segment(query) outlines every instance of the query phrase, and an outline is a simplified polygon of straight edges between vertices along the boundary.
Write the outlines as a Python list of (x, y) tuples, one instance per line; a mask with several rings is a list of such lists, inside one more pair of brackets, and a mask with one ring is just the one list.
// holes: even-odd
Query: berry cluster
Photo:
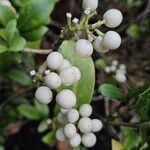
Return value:
[[(71, 65), (71, 64), (68, 60), (64, 59), (61, 53), (57, 52), (53, 52), (49, 54), (46, 60), (48, 68), (54, 71), (52, 73), (50, 70), (46, 70), (45, 74), (47, 75), (44, 78), (44, 82), (46, 86), (42, 86), (37, 89), (35, 95), (36, 99), (43, 103), (47, 104), (51, 102), (53, 95), (51, 89), (57, 89), (62, 85), (66, 86), (70, 86), (79, 81), (81, 77), (81, 75), (80, 70), (76, 67)], [(59, 105), (62, 101), (63, 98), (68, 106), (69, 104), (70, 103), (74, 101), (74, 103), (70, 105), (73, 105), (73, 107), (76, 103), (76, 98), (74, 94), (71, 90), (67, 90), (67, 89), (62, 91), (57, 95), (56, 100), (58, 103)], [(36, 72), (31, 72), (29, 73), (33, 74)], [(68, 102), (65, 101), (69, 100), (68, 101)], [(54, 72), (55, 71), (57, 72)]]
[(61, 107), (61, 112), (59, 113), (57, 117), (57, 121), (65, 127), (63, 127), (57, 130), (55, 135), (57, 140), (62, 142), (67, 141), (68, 141), (71, 147), (78, 147), (81, 143), (86, 147), (91, 147), (95, 145), (96, 141), (96, 136), (92, 133), (99, 132), (102, 128), (102, 122), (98, 119), (90, 119), (89, 117), (92, 113), (92, 107), (88, 104), (82, 104), (84, 105), (80, 106), (79, 111), (76, 109), (62, 109)]
[(126, 82), (126, 65), (124, 64), (119, 64), (117, 60), (116, 60), (112, 61), (112, 62), (111, 66), (109, 66), (105, 68), (105, 72), (108, 74), (113, 73), (115, 73), (115, 78), (117, 82), (122, 83)]
[[(105, 53), (109, 51), (110, 50), (114, 50), (118, 48), (121, 44), (121, 38), (119, 34), (117, 32), (113, 31), (109, 31), (105, 34), (104, 34), (100, 31), (99, 30), (94, 28), (94, 25), (91, 25), (88, 32), (92, 34), (94, 38), (91, 40), (81, 39), (76, 42), (75, 49), (76, 54), (81, 57), (89, 57), (93, 53), (93, 49), (100, 53)], [(122, 13), (119, 10), (115, 9), (111, 9), (107, 11), (106, 12), (103, 16), (103, 21), (100, 22), (105, 25), (110, 28), (114, 28), (120, 25), (123, 19)], [(91, 12), (95, 11), (98, 6), (98, 0), (83, 0), (83, 8), (85, 9), (85, 13), (87, 14)], [(98, 35), (98, 37), (94, 36), (92, 32), (96, 32)], [(91, 28), (95, 31), (90, 31), (90, 29)], [(100, 24), (99, 26), (101, 25), (99, 22), (96, 24)], [(74, 19), (73, 20), (74, 22)]]

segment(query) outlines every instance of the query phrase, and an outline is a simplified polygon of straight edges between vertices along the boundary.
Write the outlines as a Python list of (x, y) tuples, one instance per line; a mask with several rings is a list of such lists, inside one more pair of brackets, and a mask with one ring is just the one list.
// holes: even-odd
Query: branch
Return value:
[(52, 49), (44, 49), (46, 50), (42, 49), (44, 50), (40, 49), (35, 49), (25, 48), (24, 47), (23, 52), (31, 53), (40, 54), (46, 54), (44, 55), (51, 53), (52, 51)]
[(104, 124), (115, 126), (121, 126), (135, 128), (150, 128), (150, 121), (141, 123), (132, 123), (118, 122), (110, 122), (112, 121), (108, 122), (110, 121), (106, 122), (108, 121), (103, 121)]

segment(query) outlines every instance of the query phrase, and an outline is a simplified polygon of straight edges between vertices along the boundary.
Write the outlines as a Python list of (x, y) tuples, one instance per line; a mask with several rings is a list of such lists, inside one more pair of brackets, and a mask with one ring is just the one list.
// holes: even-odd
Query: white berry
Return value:
[(53, 93), (52, 92), (49, 88), (45, 86), (40, 86), (42, 87), (39, 87), (36, 91), (35, 95), (36, 99), (42, 103), (47, 104), (51, 102), (53, 97)]
[(123, 16), (120, 10), (116, 9), (110, 9), (107, 11), (106, 12), (103, 17), (103, 18), (106, 22), (105, 25), (110, 28), (114, 28), (120, 25), (123, 19)]
[(84, 10), (85, 9), (90, 9), (88, 10), (93, 11), (97, 9), (98, 5), (98, 0), (83, 0), (83, 6), (82, 4)]
[(70, 109), (66, 109), (60, 108), (61, 113), (64, 115), (66, 115)]
[(110, 65), (110, 70), (111, 72), (115, 72), (117, 68), (115, 67), (117, 66), (112, 65), (111, 67)]
[(49, 54), (46, 60), (47, 64), (50, 69), (57, 69), (62, 65), (63, 61), (63, 57), (61, 53), (57, 52), (53, 52)]
[(66, 136), (66, 137), (70, 139), (74, 137), (75, 136), (77, 131), (76, 132), (76, 128), (74, 124), (68, 123), (70, 124), (67, 124), (64, 128), (64, 133)]
[(56, 101), (58, 104), (58, 106), (59, 104), (61, 108), (65, 109), (69, 109), (75, 106), (76, 104), (76, 97), (74, 93), (70, 90), (68, 89), (66, 89), (58, 93), (56, 97)]
[(122, 73), (118, 73), (115, 75), (115, 79), (120, 83), (122, 83), (126, 82), (126, 76)]
[(74, 69), (75, 73), (75, 82), (78, 82), (79, 81), (81, 77), (81, 73), (79, 69), (77, 67), (73, 66), (72, 68)]
[(117, 66), (119, 64), (117, 60), (113, 60), (112, 63), (113, 66)]
[(100, 36), (96, 38), (93, 43), (93, 46), (96, 51), (100, 53), (105, 53), (109, 51), (109, 49), (106, 49), (103, 45), (102, 40), (102, 36), (101, 38)]
[(103, 124), (102, 123), (99, 119), (92, 119), (92, 132), (99, 132), (102, 128)]
[(80, 119), (78, 123), (78, 126), (79, 130), (83, 133), (87, 133), (91, 131), (92, 127), (92, 122), (90, 118), (84, 117)]
[(83, 39), (81, 39), (77, 41), (75, 47), (75, 53), (80, 57), (87, 57), (91, 56), (91, 55), (93, 52), (93, 47), (91, 43), (92, 42), (87, 41), (89, 40)]
[(46, 74), (45, 80), (45, 84), (51, 89), (56, 89), (60, 87), (62, 82), (61, 83), (61, 79), (56, 73), (53, 72), (49, 73), (47, 76)]
[(65, 117), (66, 116), (61, 113), (60, 112), (57, 116), (57, 120), (60, 124), (65, 125), (68, 123), (67, 118)]
[(119, 69), (124, 70), (126, 70), (126, 65), (124, 64), (120, 64), (119, 67)]
[(61, 142), (64, 142), (66, 140), (66, 136), (64, 134), (64, 130), (65, 129), (61, 128), (57, 130), (55, 134), (56, 139)]
[(61, 71), (59, 75), (62, 81), (62, 84), (66, 86), (69, 86), (75, 83), (76, 79), (76, 74), (75, 70), (71, 67), (70, 67), (68, 68), (67, 68)]
[(105, 72), (109, 74), (111, 72), (110, 67), (106, 67), (105, 70)]
[(79, 120), (79, 112), (75, 109), (70, 109), (72, 110), (68, 111), (67, 116), (67, 118), (70, 123), (74, 123), (77, 122), (78, 118)]
[(64, 59), (62, 65), (61, 65), (59, 69), (58, 67), (58, 71), (61, 71), (72, 66), (70, 62), (68, 60)]
[(113, 31), (109, 31), (104, 35), (103, 40), (103, 44), (105, 48), (112, 50), (117, 49), (121, 44), (121, 37), (120, 36), (117, 32)]
[(84, 117), (89, 117), (92, 113), (92, 109), (91, 105), (87, 104), (82, 104), (84, 105), (80, 106), (79, 111), (81, 116)]
[(85, 133), (87, 134), (83, 134), (82, 137), (82, 143), (85, 147), (89, 147), (89, 148), (94, 146), (95, 145), (97, 140), (96, 137), (93, 133)]
[(71, 139), (70, 139), (69, 143), (71, 147), (78, 147), (81, 143), (81, 137), (77, 132), (76, 135)]

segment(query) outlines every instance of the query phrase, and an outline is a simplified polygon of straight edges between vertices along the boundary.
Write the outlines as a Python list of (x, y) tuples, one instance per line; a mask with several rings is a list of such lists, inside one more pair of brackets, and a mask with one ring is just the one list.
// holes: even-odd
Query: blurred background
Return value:
[[(32, 119), (30, 117), (34, 111), (28, 111), (26, 117), (24, 117), (17, 108), (23, 104), (33, 104), (34, 94), (36, 86), (32, 81), (30, 77), (29, 72), (34, 69), (37, 70), (40, 65), (42, 64), (46, 57), (45, 55), (34, 55), (23, 53), (11, 54), (13, 53), (2, 53), (0, 56), (0, 150), (33, 150), (46, 150), (59, 149), (65, 150), (70, 149), (64, 145), (54, 142), (48, 145), (44, 144), (50, 142), (51, 135), (45, 136), (49, 131), (48, 127), (42, 126), (42, 122), (44, 122), (47, 117), (52, 117), (53, 108), (53, 104), (49, 104), (49, 113), (47, 109), (48, 116), (38, 116)], [(122, 44), (120, 48), (114, 51), (109, 52), (104, 56), (110, 64), (114, 60), (118, 60), (118, 62), (126, 65), (127, 69), (127, 73), (132, 83), (130, 84), (140, 87), (149, 84), (150, 78), (150, 0), (99, 0), (98, 15), (91, 20), (91, 23), (101, 19), (105, 11), (111, 8), (116, 8), (121, 10), (124, 16), (123, 22), (119, 27), (115, 29), (122, 36)], [(51, 49), (59, 37), (62, 27), (66, 27), (66, 12), (72, 12), (73, 17), (80, 18), (82, 11), (82, 0), (58, 0), (51, 15), (51, 22), (48, 26), (49, 30), (48, 31), (40, 42), (32, 43), (32, 47), (35, 48), (40, 45), (41, 49)], [(94, 111), (93, 116), (101, 116), (105, 117), (106, 113), (106, 104), (105, 102), (98, 92), (98, 88), (100, 84), (110, 80), (113, 82), (112, 77), (106, 74), (98, 65), (96, 69), (96, 85), (92, 104)], [(120, 128), (111, 128), (106, 126), (97, 136), (98, 140), (96, 145), (90, 149), (95, 150), (101, 149), (104, 150), (111, 150), (111, 139), (121, 139), (119, 136), (120, 132)], [(101, 58), (100, 54), (95, 52), (93, 55), (94, 62)], [(113, 102), (109, 107), (109, 112), (113, 111), (117, 103)], [(130, 118), (124, 115), (123, 118), (128, 121)], [(102, 26), (102, 31), (107, 31), (108, 29)], [(122, 87), (126, 93), (124, 86), (120, 86)]]

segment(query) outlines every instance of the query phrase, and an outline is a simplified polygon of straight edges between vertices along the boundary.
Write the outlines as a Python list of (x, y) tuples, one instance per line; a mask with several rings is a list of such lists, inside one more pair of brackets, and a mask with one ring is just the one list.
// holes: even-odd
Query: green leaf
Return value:
[(22, 7), (25, 5), (30, 1), (32, 0), (9, 0), (11, 1), (13, 5), (17, 6)]
[(100, 91), (102, 95), (111, 99), (123, 99), (124, 97), (123, 93), (120, 91), (120, 89), (113, 85), (109, 84), (102, 84), (99, 88), (99, 93)]
[(8, 22), (16, 18), (15, 13), (12, 9), (7, 6), (5, 6), (1, 4), (0, 5), (0, 23), (2, 23), (4, 27), (5, 26), (6, 26)]
[(0, 150), (4, 150), (4, 146), (0, 145)]
[(6, 28), (7, 38), (9, 42), (10, 44), (14, 36), (15, 30), (16, 32), (17, 21), (15, 19), (11, 21), (7, 24)]
[(56, 0), (31, 0), (31, 1), (27, 3), (24, 7), (22, 7), (18, 20), (18, 28), (21, 32), (25, 32), (33, 29), (45, 24), (47, 24), (47, 23), (49, 19), (50, 14), (52, 11), (54, 7), (55, 1)]
[(137, 98), (138, 97), (140, 93), (140, 89), (136, 87), (135, 87), (131, 89), (128, 93), (126, 97), (126, 98), (130, 100), (130, 99), (135, 98)]
[(129, 128), (124, 128), (124, 134), (125, 138), (124, 145), (125, 150), (132, 150), (133, 148), (137, 148), (139, 145), (141, 141), (141, 137), (133, 130), (135, 129)]
[[(69, 88), (74, 92), (77, 98), (77, 106), (79, 106), (85, 103), (90, 103), (91, 101), (94, 89), (95, 81), (95, 71), (93, 62), (92, 58), (81, 58), (76, 55), (74, 51), (75, 43), (70, 41), (64, 41), (62, 45), (60, 47), (59, 52), (61, 52), (65, 59), (69, 60), (71, 63), (73, 65), (79, 68), (81, 73), (81, 78), (77, 83), (70, 87)], [(68, 88), (69, 87), (64, 87), (64, 88)]]
[(26, 40), (22, 37), (18, 35), (13, 38), (10, 46), (9, 49), (11, 51), (17, 52), (22, 50), (25, 46), (26, 44)]
[(22, 36), (28, 41), (32, 41), (30, 42), (36, 41), (42, 38), (42, 37), (48, 30), (48, 28), (44, 26), (40, 26), (42, 27), (39, 27), (31, 31), (24, 33), (22, 33)]
[(48, 129), (50, 125), (50, 124), (47, 123), (47, 119), (45, 120), (44, 120), (39, 124), (38, 128), (38, 132), (41, 133)]
[(8, 77), (14, 81), (24, 86), (28, 86), (32, 84), (32, 82), (30, 76), (25, 73), (25, 72), (17, 70), (13, 70), (9, 72)]
[(150, 118), (150, 86), (146, 91), (139, 95), (139, 97), (137, 107), (138, 113), (140, 114), (142, 121), (148, 121)]
[(1, 28), (0, 31), (0, 37), (4, 40), (5, 40), (6, 42), (7, 38), (6, 32), (4, 28)]
[(18, 108), (18, 111), (25, 117), (28, 119), (33, 120), (38, 120), (43, 118), (43, 114), (40, 113), (42, 112), (40, 112), (36, 109), (37, 108), (33, 106), (28, 104), (22, 104), (24, 105), (20, 105)]
[(7, 49), (8, 48), (4, 45), (0, 44), (0, 53), (2, 53), (6, 51)]
[(44, 144), (52, 145), (54, 143), (55, 139), (55, 133), (56, 132), (52, 131), (47, 134), (42, 138), (42, 142), (46, 143)]
[(104, 69), (108, 66), (107, 62), (103, 59), (98, 59), (95, 63), (97, 68), (101, 68)]
[(127, 30), (127, 34), (131, 37), (135, 39), (139, 39), (141, 36), (141, 32), (138, 25), (136, 24), (132, 24)]
[(40, 103), (39, 101), (35, 100), (35, 106), (40, 113), (44, 115), (43, 116), (47, 117), (49, 114), (49, 110), (48, 105)]

